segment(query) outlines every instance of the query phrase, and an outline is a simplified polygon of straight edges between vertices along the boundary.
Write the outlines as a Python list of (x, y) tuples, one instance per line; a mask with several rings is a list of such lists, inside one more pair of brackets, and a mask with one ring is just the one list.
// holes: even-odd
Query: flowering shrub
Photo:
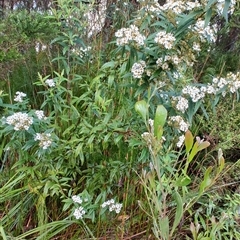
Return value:
[[(208, 22), (208, 20), (203, 18), (204, 8), (209, 7), (206, 2), (202, 0), (201, 5), (198, 0), (194, 2), (182, 1), (168, 1), (162, 6), (156, 1), (139, 1), (141, 7), (130, 28), (135, 30), (134, 34), (130, 31), (125, 35), (136, 37), (119, 42), (127, 28), (120, 29), (116, 33), (116, 45), (123, 49), (126, 53), (130, 52), (127, 66), (131, 66), (130, 72), (139, 85), (141, 91), (137, 90), (137, 94), (146, 95), (143, 89), (147, 90), (146, 86), (153, 86), (158, 90), (154, 97), (160, 103), (171, 109), (172, 119), (169, 120), (174, 122), (175, 115), (182, 119), (179, 123), (184, 120), (188, 122), (184, 128), (182, 124), (179, 124), (180, 131), (186, 132), (189, 127), (194, 123), (194, 116), (200, 108), (207, 117), (207, 113), (205, 109), (210, 105), (214, 108), (220, 96), (224, 96), (228, 93), (233, 94), (239, 91), (239, 72), (235, 73), (228, 73), (226, 77), (222, 76), (212, 76), (212, 82), (195, 82), (194, 75), (190, 75), (188, 68), (193, 67), (198, 56), (201, 55), (201, 49), (211, 48), (211, 44), (217, 41), (217, 24)], [(213, 11), (217, 14), (225, 12), (223, 1), (217, 1), (216, 6), (211, 6)], [(235, 1), (231, 1), (228, 11), (231, 15), (234, 9)], [(180, 136), (180, 140), (177, 144), (178, 148), (183, 142), (184, 137)], [(137, 38), (141, 44), (135, 44)], [(186, 81), (186, 78), (192, 78), (192, 81)]]
[[(16, 137), (11, 138), (11, 141), (8, 143), (7, 148), (11, 147), (14, 142), (19, 140), (17, 135), (13, 132), (22, 132), (18, 134), (22, 134), (25, 135), (21, 144), (23, 144), (23, 149), (26, 148), (28, 149), (35, 146), (35, 142), (39, 140), (39, 145), (40, 149), (45, 150), (49, 148), (53, 145), (53, 130), (48, 127), (49, 123), (49, 119), (45, 115), (43, 110), (31, 110), (27, 109), (28, 107), (28, 99), (22, 100), (28, 96), (25, 93), (17, 91), (14, 97), (15, 104), (11, 105), (6, 105), (10, 108), (5, 108), (9, 111), (10, 115), (3, 117), (2, 120), (1, 130), (2, 134), (11, 134)], [(11, 108), (16, 109), (16, 112), (11, 114)], [(44, 131), (42, 133), (36, 132), (40, 130)], [(23, 111), (17, 111), (21, 109)]]

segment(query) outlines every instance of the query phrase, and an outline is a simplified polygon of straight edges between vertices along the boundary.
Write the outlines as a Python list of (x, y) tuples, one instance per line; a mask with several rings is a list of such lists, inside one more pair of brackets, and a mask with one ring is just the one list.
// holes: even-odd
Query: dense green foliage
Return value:
[[(199, 4), (176, 0), (174, 6), (172, 0), (160, 5), (155, 1), (109, 1), (106, 6), (71, 0), (58, 0), (57, 7), (42, 13), (21, 9), (6, 13), (0, 24), (0, 78), (1, 82), (0, 167), (0, 236), (4, 239), (91, 239), (192, 239), (196, 240), (219, 239), (240, 239), (240, 199), (239, 178), (240, 164), (239, 143), (239, 115), (240, 61), (239, 21), (240, 7), (237, 2), (233, 11), (233, 1), (225, 1), (223, 5), (216, 1), (203, 1)], [(91, 26), (87, 15), (106, 11), (106, 18), (102, 24), (103, 29), (93, 30), (100, 18)]]

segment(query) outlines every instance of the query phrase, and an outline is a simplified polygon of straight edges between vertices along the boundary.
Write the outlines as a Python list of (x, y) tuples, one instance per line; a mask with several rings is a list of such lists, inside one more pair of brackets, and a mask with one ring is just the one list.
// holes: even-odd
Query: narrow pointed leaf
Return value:
[(206, 141), (205, 141), (203, 142), (202, 142), (198, 145), (197, 150), (198, 151), (200, 151), (208, 147), (209, 145), (210, 147), (210, 142)]
[(200, 194), (202, 194), (208, 186), (210, 186), (212, 182), (212, 179), (210, 178), (210, 174), (212, 171), (212, 167), (210, 166), (206, 171), (204, 175), (204, 179), (200, 185)]
[(181, 197), (179, 193), (176, 191), (173, 196), (174, 196), (175, 201), (177, 205), (174, 221), (171, 232), (171, 237), (172, 235), (179, 224), (182, 218), (183, 214), (183, 202)]
[(185, 134), (185, 142), (186, 152), (189, 153), (192, 148), (193, 144), (193, 137), (192, 133), (188, 130)]
[(225, 2), (223, 12), (222, 14), (226, 21), (227, 23), (228, 21), (228, 12), (231, 1), (229, 0), (225, 0)]

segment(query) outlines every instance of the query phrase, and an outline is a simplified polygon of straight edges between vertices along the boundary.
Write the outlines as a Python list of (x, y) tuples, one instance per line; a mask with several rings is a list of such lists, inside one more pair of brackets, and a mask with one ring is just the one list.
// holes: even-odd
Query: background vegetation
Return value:
[(233, 1), (116, 1), (112, 0), (104, 1), (59, 0), (55, 1), (2, 1), (0, 3), (1, 12), (0, 33), (0, 100), (1, 108), (0, 139), (0, 235), (4, 240), (11, 239), (190, 239), (198, 240), (217, 239), (240, 239), (240, 183), (239, 123), (240, 54), (239, 25), (240, 3)]

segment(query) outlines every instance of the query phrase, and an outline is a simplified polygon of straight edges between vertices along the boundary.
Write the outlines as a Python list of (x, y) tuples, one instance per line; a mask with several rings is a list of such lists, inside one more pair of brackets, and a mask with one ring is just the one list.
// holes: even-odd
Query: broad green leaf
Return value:
[(139, 114), (140, 114), (146, 124), (146, 121), (148, 113), (148, 104), (143, 100), (136, 102), (135, 107), (136, 112)]
[(162, 235), (163, 239), (167, 239), (165, 240), (169, 239), (169, 221), (168, 216), (164, 216), (163, 218), (159, 219), (159, 226), (161, 233), (161, 237)]
[(158, 105), (156, 111), (154, 121), (154, 136), (159, 140), (161, 139), (163, 132), (163, 127), (166, 121), (167, 117), (167, 112), (166, 108), (162, 105)]
[(186, 152), (189, 153), (192, 148), (193, 144), (193, 137), (192, 133), (188, 130), (187, 131), (185, 134), (185, 142)]
[(173, 235), (174, 231), (179, 224), (182, 218), (183, 214), (183, 203), (182, 199), (180, 195), (176, 190), (175, 193), (174, 192), (173, 196), (177, 205), (174, 221), (171, 232), (171, 236)]

